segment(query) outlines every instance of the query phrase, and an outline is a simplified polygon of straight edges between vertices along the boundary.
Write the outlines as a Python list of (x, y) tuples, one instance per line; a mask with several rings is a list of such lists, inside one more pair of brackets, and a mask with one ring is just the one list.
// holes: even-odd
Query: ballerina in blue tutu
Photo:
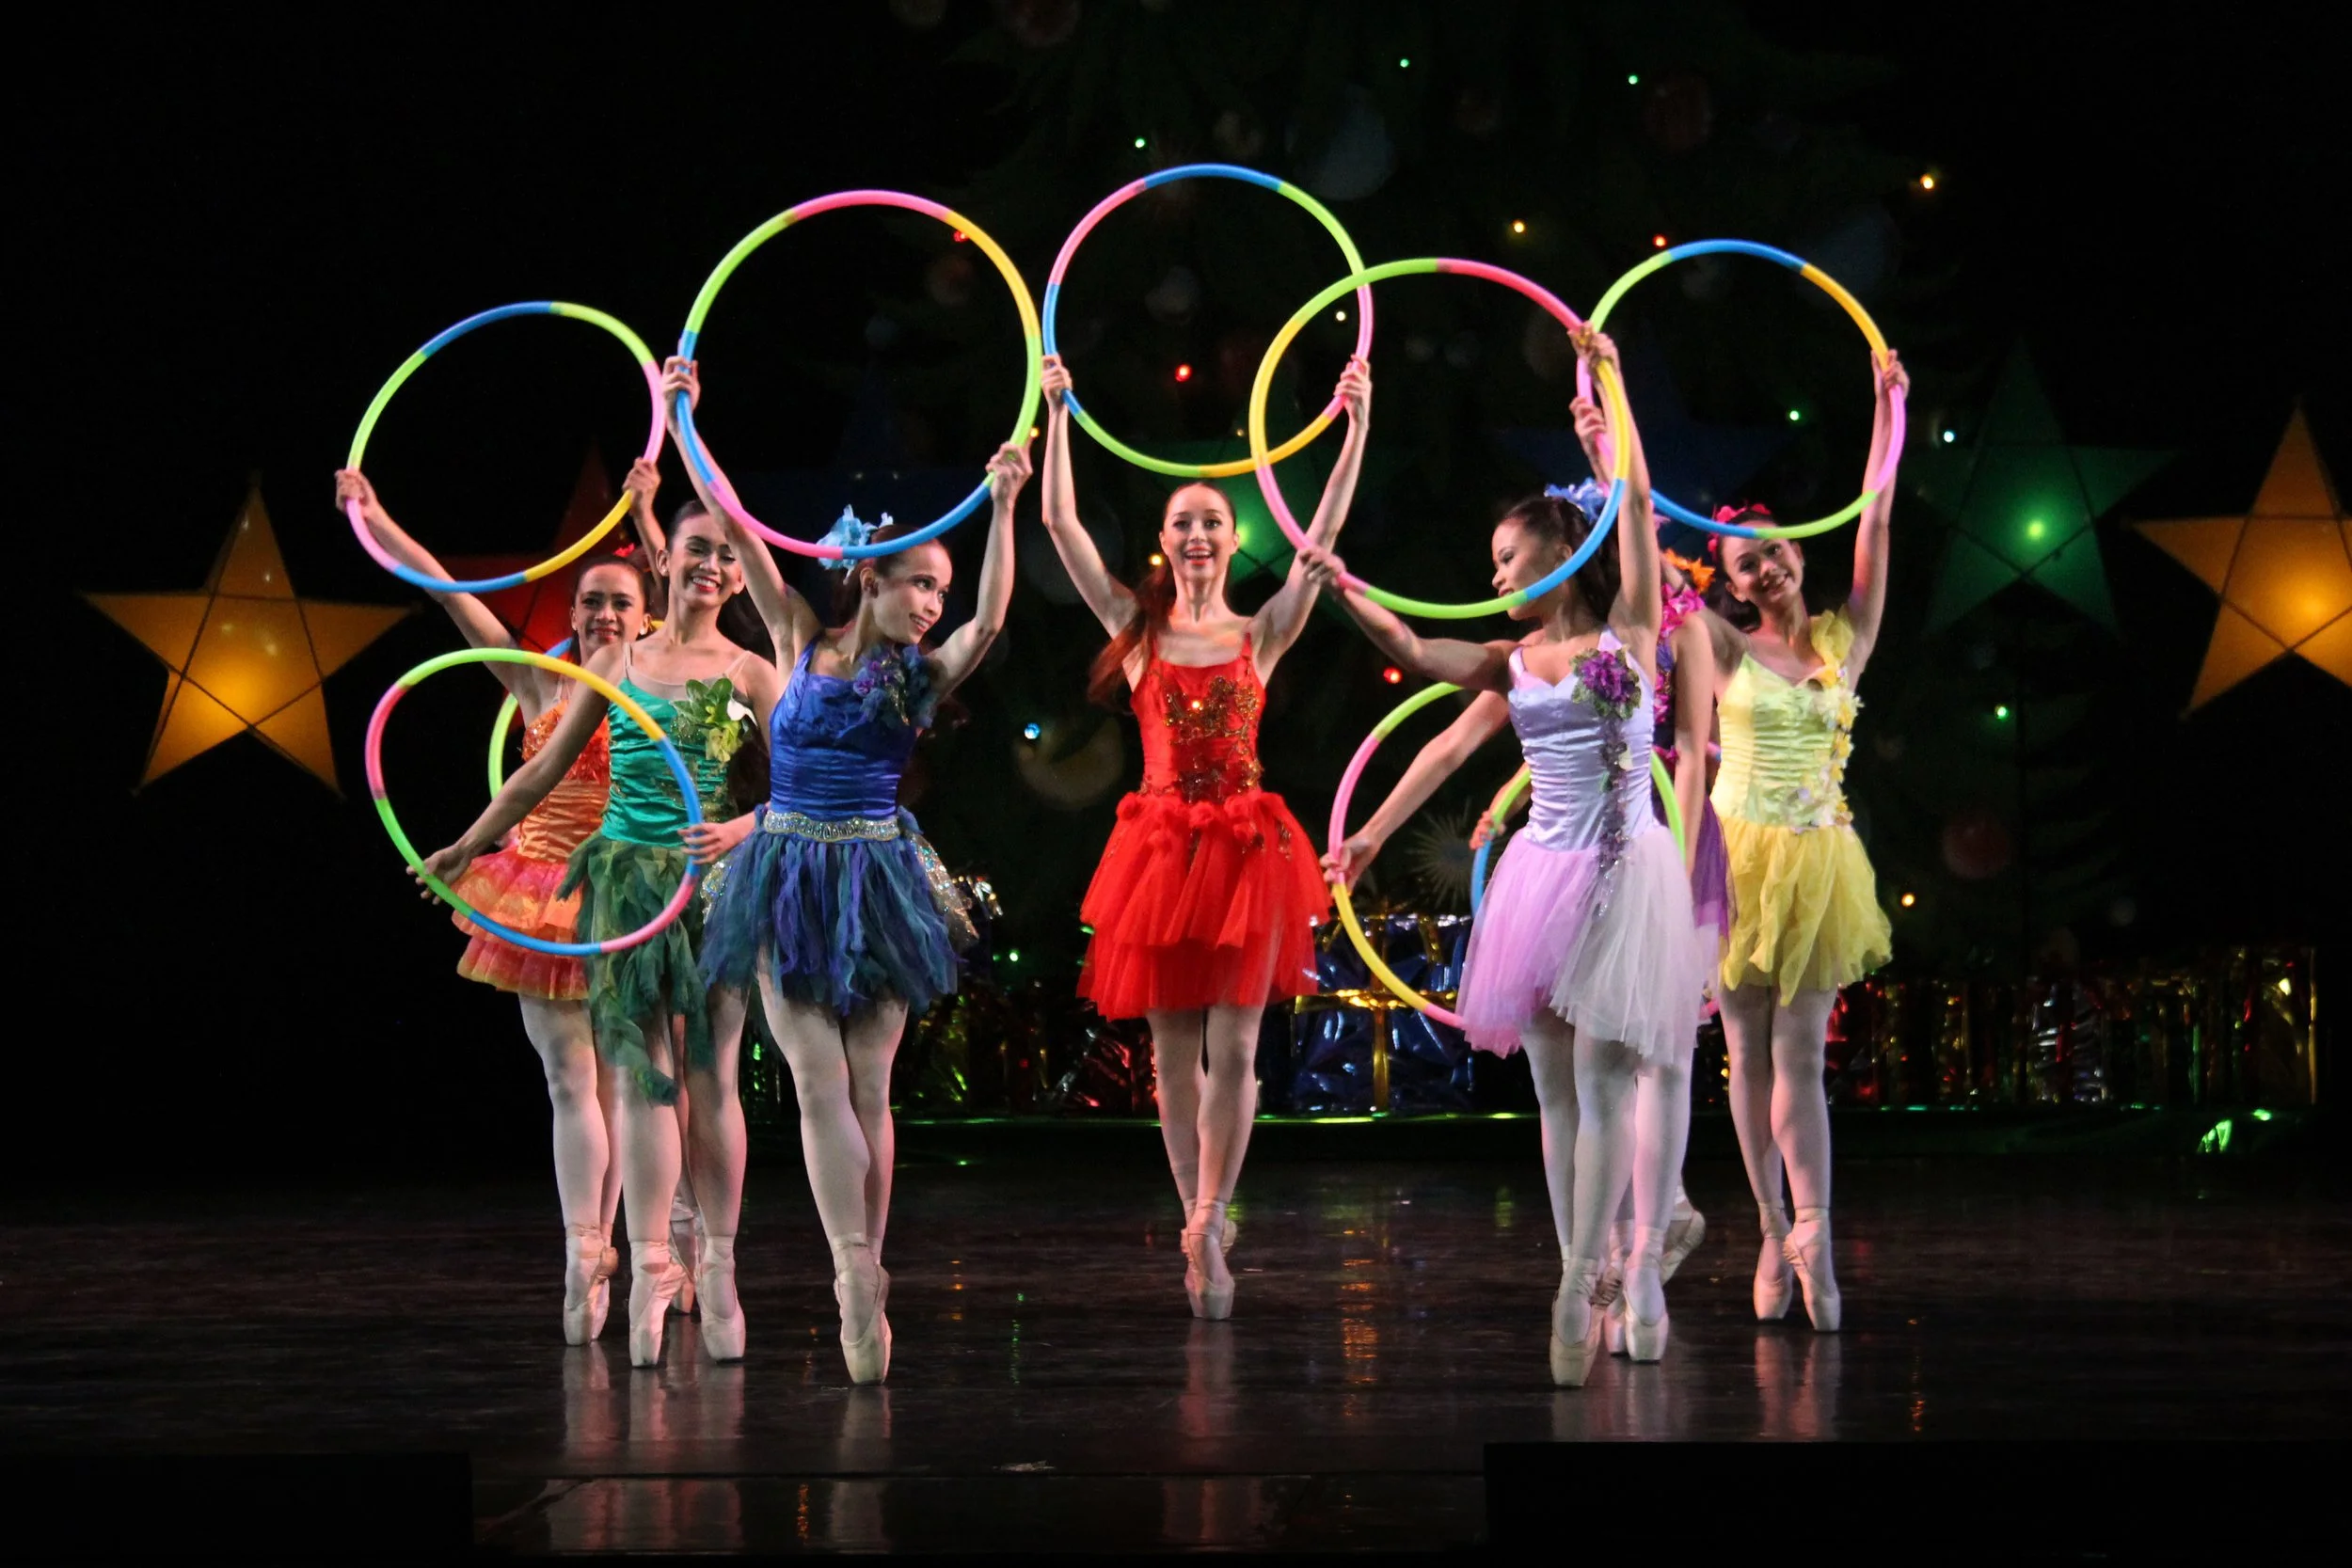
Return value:
[[(973, 672), (1003, 626), (1013, 583), (1013, 503), (1031, 472), (1026, 451), (1009, 443), (989, 462), (993, 513), (974, 616), (931, 650), (923, 641), (943, 613), (953, 567), (947, 549), (933, 541), (850, 563), (832, 629), (787, 584), (767, 546), (730, 522), (734, 546), (786, 675), (762, 718), (771, 743), (771, 793), (755, 832), (730, 855), (706, 917), (700, 960), (705, 980), (717, 990), (759, 990), (771, 1028), (794, 1076), (808, 1177), (834, 1259), (843, 1352), (853, 1382), (879, 1382), (887, 1372), (891, 1344), (880, 1256), (890, 1196), (895, 1140), (888, 1101), (892, 1062), (907, 1019), (957, 987), (957, 946), (971, 932), (956, 891), (898, 798), (901, 774), (942, 699)], [(733, 1124), (696, 1136), (695, 1185), (739, 1195), (744, 1143), (732, 1043), (721, 1044), (722, 1094), (711, 1098)], [(910, 531), (888, 522), (873, 530), (846, 514), (832, 541), (863, 545)], [(693, 364), (670, 360), (664, 394), (699, 395)], [(716, 1311), (740, 1342), (741, 1316), (729, 1272)], [(706, 1335), (717, 1291), (705, 1286)], [(704, 495), (713, 515), (726, 515), (714, 496)]]

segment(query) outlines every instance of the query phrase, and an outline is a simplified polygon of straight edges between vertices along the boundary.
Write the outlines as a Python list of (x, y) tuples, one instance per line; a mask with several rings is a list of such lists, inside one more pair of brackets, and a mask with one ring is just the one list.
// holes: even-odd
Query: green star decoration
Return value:
[(2022, 345), (2013, 350), (1976, 439), (1964, 448), (1946, 444), (1941, 429), (1921, 430), (1903, 467), (1912, 493), (1953, 522), (1929, 616), (1931, 630), (1950, 624), (2017, 578), (2031, 580), (2113, 632), (2118, 628), (2094, 526), (2095, 521), (2171, 458), (2171, 451), (2071, 446)]

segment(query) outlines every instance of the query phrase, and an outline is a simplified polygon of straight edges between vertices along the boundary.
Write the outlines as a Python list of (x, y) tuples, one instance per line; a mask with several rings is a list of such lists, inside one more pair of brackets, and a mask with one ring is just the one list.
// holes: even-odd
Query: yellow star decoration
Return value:
[(2352, 530), (2302, 412), (2296, 408), (2255, 500), (2248, 515), (2139, 523), (2138, 531), (2217, 591), (2223, 600), (2189, 705), (2193, 710), (2288, 653), (2296, 654), (2340, 680), (2352, 685)]
[(84, 597), (153, 652), (170, 672), (140, 785), (246, 730), (339, 792), (321, 681), (410, 612), (407, 609), (299, 599), (288, 578), (258, 486), (250, 490), (203, 589), (196, 593), (142, 594), (89, 594)]

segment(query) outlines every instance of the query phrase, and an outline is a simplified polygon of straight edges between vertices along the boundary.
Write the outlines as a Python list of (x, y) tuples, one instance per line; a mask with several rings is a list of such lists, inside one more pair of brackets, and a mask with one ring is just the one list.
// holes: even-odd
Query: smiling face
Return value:
[(572, 607), (570, 628), (580, 657), (613, 644), (635, 641), (644, 631), (646, 613), (641, 573), (626, 565), (607, 563), (591, 567), (580, 577)]
[(678, 519), (660, 561), (674, 614), (691, 608), (703, 608), (714, 611), (743, 587), (743, 570), (724, 528), (717, 519), (699, 512)]
[(1160, 549), (1179, 583), (1204, 588), (1222, 583), (1237, 542), (1232, 508), (1223, 493), (1213, 484), (1196, 483), (1180, 487), (1168, 499), (1159, 535)]
[(883, 637), (900, 644), (918, 645), (944, 614), (946, 597), (952, 581), (952, 562), (946, 549), (935, 542), (927, 542), (862, 564), (857, 568), (864, 607)]
[[(1515, 515), (1499, 522), (1491, 536), (1491, 551), (1495, 568), (1492, 582), (1498, 595), (1508, 594), (1535, 582), (1561, 565), (1567, 556), (1564, 542), (1550, 540)], [(1512, 607), (1505, 612), (1510, 619), (1526, 622), (1542, 618), (1541, 600), (1532, 600)]]
[(1724, 541), (1721, 555), (1724, 576), (1733, 596), (1762, 610), (1801, 599), (1804, 574), (1803, 549), (1794, 541), (1779, 539), (1755, 540), (1731, 536)]

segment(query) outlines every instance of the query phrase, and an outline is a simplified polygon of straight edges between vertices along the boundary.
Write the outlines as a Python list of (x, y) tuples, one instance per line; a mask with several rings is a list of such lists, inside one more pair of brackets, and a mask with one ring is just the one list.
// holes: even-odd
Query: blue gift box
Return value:
[[(1372, 975), (1343, 929), (1335, 923), (1320, 938), (1317, 956), (1318, 993), (1296, 1001), (1292, 1030), (1289, 1099), (1293, 1111), (1309, 1114), (1409, 1114), (1470, 1109), (1471, 1102), (1470, 1049), (1458, 1030), (1434, 1022), (1398, 998)], [(1366, 936), (1396, 976), (1446, 1006), (1454, 1002), (1471, 922), (1467, 918), (1389, 911), (1364, 920)]]

